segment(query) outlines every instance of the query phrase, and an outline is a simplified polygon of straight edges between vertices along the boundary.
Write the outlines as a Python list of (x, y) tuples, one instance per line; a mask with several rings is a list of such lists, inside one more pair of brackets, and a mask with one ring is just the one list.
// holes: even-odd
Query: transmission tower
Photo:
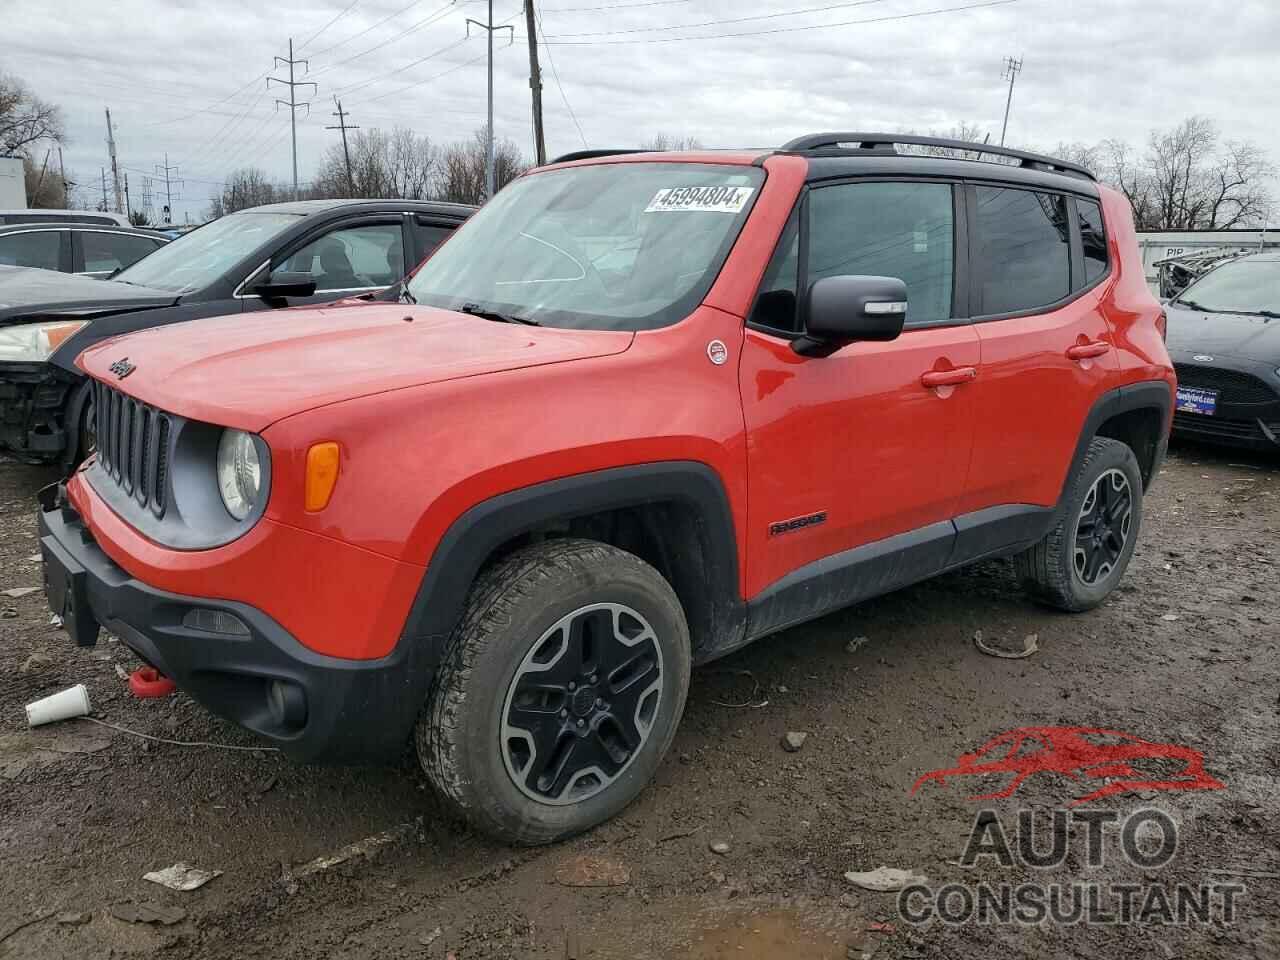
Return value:
[(289, 98), (287, 102), (279, 99), (275, 101), (277, 109), (282, 106), (286, 106), (290, 109), (292, 148), (293, 194), (295, 200), (299, 198), (298, 179), (296, 124), (296, 111), (300, 108), (305, 108), (309, 117), (310, 102), (300, 103), (296, 102), (296, 89), (301, 86), (312, 86), (313, 94), (319, 89), (314, 82), (295, 81), (295, 67), (300, 64), (304, 69), (304, 73), (309, 71), (309, 61), (302, 59), (294, 59), (292, 38), (289, 39), (289, 58), (275, 56), (273, 68), (283, 65), (288, 67), (289, 77), (287, 81), (274, 77), (267, 77), (268, 89), (273, 81), (289, 88)]
[(174, 184), (181, 186), (184, 182), (173, 177), (178, 170), (178, 165), (169, 165), (166, 151), (163, 165), (157, 164), (155, 168), (157, 176), (162, 176), (165, 182), (165, 204), (163, 208), (163, 222), (167, 224), (172, 223), (172, 203), (174, 198), (172, 192)]

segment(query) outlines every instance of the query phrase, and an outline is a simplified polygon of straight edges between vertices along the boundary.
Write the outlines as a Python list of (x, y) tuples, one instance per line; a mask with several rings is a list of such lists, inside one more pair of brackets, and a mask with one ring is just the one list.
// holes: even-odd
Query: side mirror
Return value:
[(820, 278), (811, 285), (806, 296), (804, 313), (807, 333), (792, 343), (793, 351), (806, 356), (826, 356), (848, 343), (859, 341), (892, 341), (902, 333), (908, 305), (906, 284), (899, 278), (845, 275)]
[(295, 272), (279, 272), (271, 274), (252, 288), (254, 294), (266, 300), (276, 300), (291, 297), (309, 297), (315, 293), (317, 285), (315, 277), (309, 273)]

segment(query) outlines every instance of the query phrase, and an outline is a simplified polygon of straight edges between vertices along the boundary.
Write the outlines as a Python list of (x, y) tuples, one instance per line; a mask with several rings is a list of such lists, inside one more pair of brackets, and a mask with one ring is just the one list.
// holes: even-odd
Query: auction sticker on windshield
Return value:
[(658, 191), (645, 209), (645, 213), (680, 211), (736, 213), (741, 211), (754, 192), (754, 187), (722, 186), (692, 186), (665, 188)]

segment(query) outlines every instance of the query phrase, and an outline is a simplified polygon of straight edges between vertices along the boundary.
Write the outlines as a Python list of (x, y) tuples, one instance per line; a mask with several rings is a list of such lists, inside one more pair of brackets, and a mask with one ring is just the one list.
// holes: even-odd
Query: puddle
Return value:
[(806, 923), (793, 913), (779, 911), (730, 918), (696, 936), (689, 951), (675, 955), (682, 960), (772, 960), (846, 960), (847, 943), (858, 936), (856, 929), (838, 930), (828, 924)]

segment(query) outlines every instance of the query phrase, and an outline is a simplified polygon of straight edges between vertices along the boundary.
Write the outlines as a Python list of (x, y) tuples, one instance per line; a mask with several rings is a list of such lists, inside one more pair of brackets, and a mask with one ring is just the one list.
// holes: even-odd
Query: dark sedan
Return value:
[(473, 212), (473, 206), (426, 201), (319, 200), (261, 206), (225, 216), (177, 239), (107, 281), (0, 265), (0, 444), (25, 460), (76, 462), (92, 445), (93, 402), (74, 360), (87, 346), (111, 336), (175, 322), (378, 294), (395, 284)]
[(153, 232), (110, 225), (47, 222), (0, 226), (0, 265), (38, 268), (103, 278), (130, 266), (169, 242), (168, 238)]
[(1168, 348), (1176, 367), (1179, 385), (1174, 422), (1174, 433), (1187, 437), (1260, 450), (1280, 451), (1280, 253), (1261, 253), (1230, 261), (1210, 271), (1168, 304)]

